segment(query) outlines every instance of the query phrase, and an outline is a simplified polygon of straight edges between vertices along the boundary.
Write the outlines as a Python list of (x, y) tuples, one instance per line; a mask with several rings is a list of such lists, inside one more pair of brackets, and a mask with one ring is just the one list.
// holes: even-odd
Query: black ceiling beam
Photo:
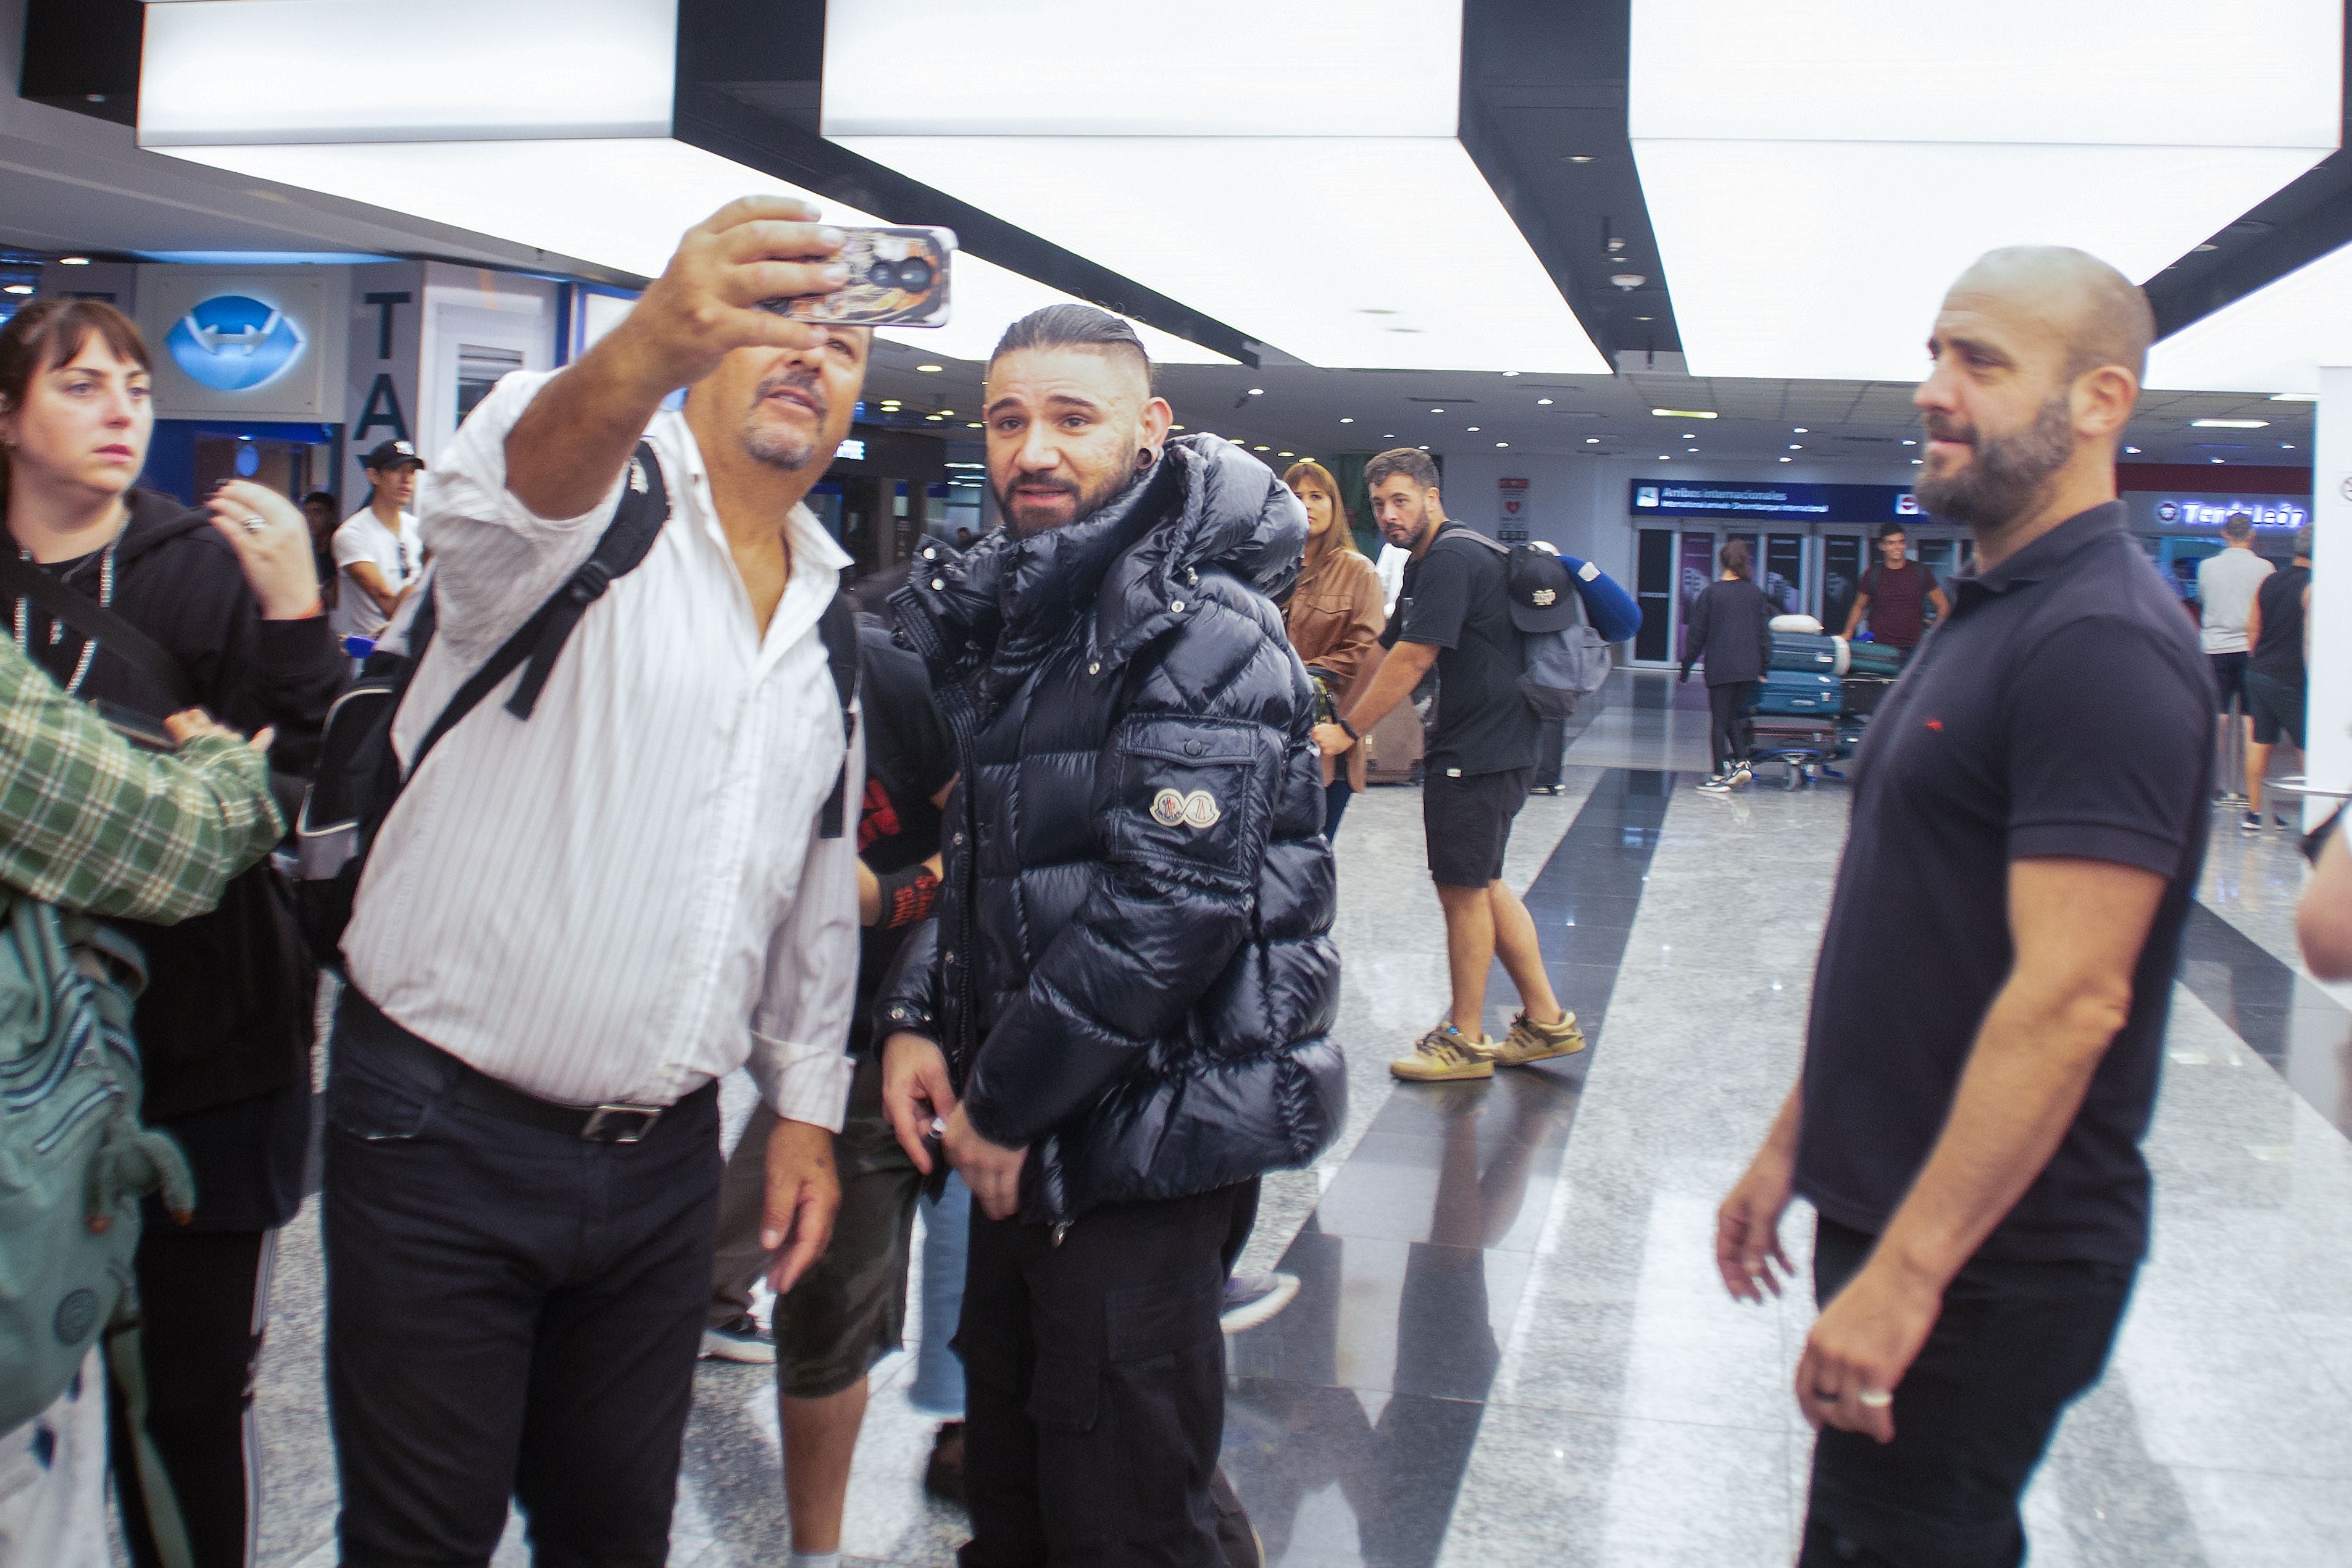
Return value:
[[(2352, 144), (2352, 95), (2343, 104), (2338, 150), (2149, 279), (2145, 287), (2156, 314), (2159, 337), (2168, 336), (2352, 240), (2352, 153), (2343, 150)], [(2342, 81), (2352, 88), (2352, 0), (2346, 0)]]
[(144, 11), (140, 0), (28, 0), (26, 9), (18, 95), (26, 100), (127, 125), (136, 125)]
[[(681, 0), (673, 134), (693, 145), (901, 225), (938, 225), (955, 230), (961, 248), (1033, 279), (1257, 367), (1265, 346), (1223, 323), (1088, 258), (824, 139), (819, 131), (824, 5), (815, 0)], [(1183, 205), (1171, 195), (1171, 222)]]

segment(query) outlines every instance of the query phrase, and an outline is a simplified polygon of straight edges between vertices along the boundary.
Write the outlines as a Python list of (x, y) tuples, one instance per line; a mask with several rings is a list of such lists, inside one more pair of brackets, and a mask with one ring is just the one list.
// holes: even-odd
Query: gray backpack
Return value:
[(1516, 684), (1529, 707), (1543, 719), (1564, 719), (1574, 712), (1580, 698), (1601, 689), (1612, 667), (1610, 644), (1590, 622), (1569, 566), (1549, 546), (1530, 544), (1515, 548), (1465, 530), (1466, 536), (1506, 557), (1507, 588), (1512, 620), (1521, 637), (1523, 669)]

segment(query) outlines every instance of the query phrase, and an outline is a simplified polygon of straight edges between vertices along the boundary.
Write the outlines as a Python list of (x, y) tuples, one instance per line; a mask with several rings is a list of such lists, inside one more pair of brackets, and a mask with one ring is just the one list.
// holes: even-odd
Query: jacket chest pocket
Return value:
[(1258, 726), (1191, 719), (1139, 717), (1122, 724), (1112, 806), (1115, 853), (1246, 885), (1264, 848), (1266, 787), (1276, 760), (1265, 733)]

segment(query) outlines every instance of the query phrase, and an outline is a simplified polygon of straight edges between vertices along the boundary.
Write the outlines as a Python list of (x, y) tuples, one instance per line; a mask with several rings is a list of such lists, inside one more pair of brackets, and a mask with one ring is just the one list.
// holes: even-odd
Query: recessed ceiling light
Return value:
[(2211, 463), (2217, 465), (2224, 464), (2225, 460), (2217, 457), (2210, 459)]
[(925, 363), (915, 367), (919, 373), (935, 374), (943, 372), (944, 366), (933, 363)]
[(1481, 427), (1474, 426), (1466, 427), (1467, 433), (1479, 433)]
[(1548, 397), (1537, 399), (1538, 405), (1542, 406), (1551, 405), (1554, 400)]
[(2220, 247), (2210, 241), (2198, 244), (2192, 247), (2192, 253), (2208, 253), (2217, 250)]
[(1658, 460), (1663, 461), (1671, 461), (1671, 458), (1667, 455), (1663, 454), (1659, 456)]
[(2319, 399), (2316, 395), (2292, 393), (2284, 393), (2270, 395), (2269, 401), (2316, 403)]
[(2141, 448), (2136, 446), (2127, 446), (2125, 449), (2127, 454), (2137, 455), (2141, 452)]
[(941, 408), (936, 411), (940, 417), (954, 417), (956, 411), (950, 409)]
[(943, 422), (944, 416), (934, 414), (926, 416), (927, 422)]
[(1783, 463), (1789, 463), (1794, 460), (1787, 456), (1782, 456), (1778, 460)]
[(1686, 452), (1696, 454), (1699, 449), (1694, 446), (1686, 448)]
[(1248, 395), (1255, 396), (1264, 395), (1264, 388), (1253, 387), (1248, 390)]
[(1695, 433), (1690, 433), (1686, 432), (1682, 434), (1681, 438), (1687, 440), (1695, 439)]
[(2263, 419), (2199, 418), (2189, 422), (2193, 427), (2210, 428), (2248, 429), (2266, 427), (2270, 422)]
[(91, 265), (89, 258), (75, 256), (59, 258), (59, 264), (68, 266), (83, 266)]
[(1395, 439), (1394, 433), (1384, 433), (1382, 439)]
[[(976, 429), (983, 428), (982, 423), (978, 421), (967, 422), (966, 427)], [(1180, 426), (1171, 428), (1181, 428)]]
[(1271, 449), (1268, 446), (1259, 445), (1254, 447), (1254, 450), (1260, 452), (1265, 452)]
[(1289, 451), (1281, 451), (1276, 455), (1283, 458), (1296, 458), (1296, 453)]
[[(1917, 458), (1911, 459), (1912, 466), (1921, 466), (1924, 460)], [(1784, 458), (1783, 460), (1789, 460)]]
[(1802, 444), (1792, 443), (1789, 445), (1789, 449), (1792, 451), (1804, 449)]
[(34, 291), (34, 287), (28, 284), (17, 283), (6, 285), (0, 291), (14, 295), (31, 295)]
[(1418, 449), (1425, 451), (1429, 449), (1428, 444), (1421, 444)]
[(1792, 427), (1792, 433), (1799, 434), (1802, 434), (1809, 433), (1808, 427)]
[(1654, 407), (1651, 411), (1654, 416), (1691, 419), (1712, 420), (1718, 416), (1716, 412)]
[(1588, 164), (1595, 160), (1593, 155), (1567, 155), (1564, 161), (1579, 165)]
[(2295, 450), (2294, 444), (2286, 443), (2281, 443), (2281, 449), (2285, 450)]
[(1907, 447), (1916, 445), (1916, 439), (1912, 438), (1905, 438), (1901, 444)]
[(1495, 444), (1497, 448), (1504, 448), (1508, 447), (1508, 442), (1498, 442)]
[(1515, 371), (1501, 373), (1506, 378), (1517, 377), (1521, 373)]
[(1445, 410), (1442, 407), (1432, 407), (1429, 411), (1434, 414), (1443, 414)]
[(1638, 316), (1634, 319), (1640, 322), (1650, 322), (1655, 321), (1654, 316)]
[(1176, 424), (1170, 426), (1171, 430), (1174, 432), (1180, 432), (1184, 431), (1187, 427), (1180, 424)]
[(1344, 425), (1354, 423), (1352, 416), (1343, 416), (1339, 422)]
[(1586, 444), (1599, 444), (1601, 439), (1600, 437), (1586, 437)]

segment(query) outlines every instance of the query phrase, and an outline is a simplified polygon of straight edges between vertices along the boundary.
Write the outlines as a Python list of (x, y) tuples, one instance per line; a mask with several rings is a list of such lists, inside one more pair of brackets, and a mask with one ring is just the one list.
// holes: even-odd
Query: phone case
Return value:
[(949, 321), (952, 257), (958, 242), (952, 230), (938, 226), (848, 227), (838, 259), (849, 268), (849, 283), (831, 294), (763, 301), (763, 308), (797, 320), (827, 324), (939, 327)]

